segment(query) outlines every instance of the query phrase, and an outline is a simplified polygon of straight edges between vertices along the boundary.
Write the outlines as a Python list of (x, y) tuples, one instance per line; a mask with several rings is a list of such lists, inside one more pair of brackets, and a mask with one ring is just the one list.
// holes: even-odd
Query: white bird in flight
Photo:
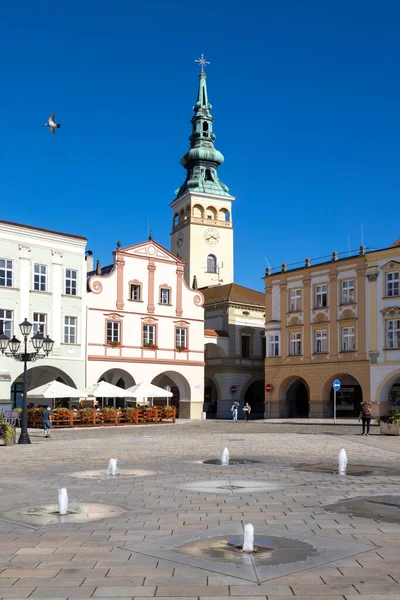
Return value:
[(49, 116), (48, 121), (45, 125), (47, 127), (48, 127), (52, 134), (55, 134), (55, 130), (56, 128), (60, 128), (60, 124), (56, 124), (55, 121), (55, 114), (53, 113)]

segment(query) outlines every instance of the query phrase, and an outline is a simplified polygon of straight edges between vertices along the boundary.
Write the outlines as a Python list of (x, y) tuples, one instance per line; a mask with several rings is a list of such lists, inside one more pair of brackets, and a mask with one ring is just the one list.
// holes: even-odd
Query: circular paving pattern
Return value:
[(71, 503), (68, 507), (68, 513), (65, 515), (60, 515), (58, 511), (58, 504), (44, 505), (36, 507), (19, 507), (2, 513), (2, 517), (14, 521), (21, 522), (38, 527), (47, 525), (83, 523), (119, 516), (127, 512), (127, 510), (119, 506), (96, 503)]
[(233, 466), (238, 465), (249, 464), (262, 463), (263, 461), (257, 459), (253, 459), (245, 457), (239, 457), (235, 458), (230, 458), (229, 463), (224, 465), (219, 458), (215, 459), (209, 459), (201, 461), (204, 464), (214, 465), (221, 466)]
[(119, 469), (119, 473), (115, 476), (109, 475), (106, 474), (107, 469), (99, 469), (97, 470), (92, 470), (69, 473), (67, 474), (72, 477), (88, 479), (107, 480), (120, 480), (130, 478), (140, 477), (144, 476), (153, 475), (156, 473), (154, 471), (139, 469)]
[[(384, 467), (372, 465), (357, 465), (351, 464), (347, 466), (346, 472), (346, 476), (360, 477), (365, 476), (400, 476), (400, 470)], [(318, 473), (322, 473), (338, 475), (338, 470), (337, 465), (319, 464), (309, 465), (305, 464), (301, 464), (295, 467), (299, 471)]]

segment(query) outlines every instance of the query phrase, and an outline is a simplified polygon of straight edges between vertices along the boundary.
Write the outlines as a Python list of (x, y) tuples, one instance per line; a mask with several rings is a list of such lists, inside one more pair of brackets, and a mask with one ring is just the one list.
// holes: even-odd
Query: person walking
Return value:
[(371, 419), (372, 419), (372, 411), (371, 406), (369, 403), (365, 402), (361, 404), (361, 411), (359, 417), (359, 423), (361, 419), (362, 421), (362, 435), (369, 435)]
[(249, 422), (251, 410), (251, 408), (248, 402), (246, 402), (244, 408), (243, 406), (243, 410), (246, 424), (248, 422)]
[(239, 403), (235, 401), (232, 406), (231, 409), (233, 422), (237, 422), (238, 418), (238, 413)]
[(43, 420), (44, 436), (46, 438), (51, 438), (50, 433), (52, 429), (51, 414), (51, 409), (49, 406), (43, 411), (42, 416)]

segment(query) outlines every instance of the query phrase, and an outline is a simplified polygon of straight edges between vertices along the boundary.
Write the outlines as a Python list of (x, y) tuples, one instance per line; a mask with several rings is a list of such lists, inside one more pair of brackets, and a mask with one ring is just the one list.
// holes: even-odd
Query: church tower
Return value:
[(224, 160), (223, 155), (214, 148), (213, 118), (210, 112), (212, 107), (208, 100), (205, 67), (207, 63), (202, 55), (198, 61), (201, 66), (197, 102), (193, 108), (194, 114), (191, 120), (193, 134), (189, 137), (190, 148), (180, 162), (187, 172), (184, 183), (176, 191), (176, 197), (171, 204), (173, 212), (173, 220), (171, 238), (171, 251), (179, 256), (186, 262), (185, 278), (187, 285), (199, 288), (233, 283), (234, 268), (233, 263), (233, 246), (232, 203), (234, 199), (229, 193), (228, 189), (219, 179), (217, 170)]

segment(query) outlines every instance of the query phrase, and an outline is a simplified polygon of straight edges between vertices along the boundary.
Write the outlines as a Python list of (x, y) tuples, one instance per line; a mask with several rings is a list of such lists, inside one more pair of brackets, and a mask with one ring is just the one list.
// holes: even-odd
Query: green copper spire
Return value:
[(176, 197), (178, 198), (188, 191), (206, 193), (223, 196), (229, 196), (228, 188), (218, 178), (217, 170), (224, 160), (223, 156), (214, 146), (215, 135), (212, 130), (213, 118), (210, 112), (212, 107), (208, 100), (207, 86), (206, 81), (207, 77), (204, 71), (204, 65), (209, 64), (202, 55), (200, 60), (195, 61), (200, 63), (202, 69), (199, 75), (199, 84), (197, 102), (193, 108), (194, 114), (191, 120), (192, 126), (192, 133), (189, 138), (190, 144), (190, 149), (181, 159), (180, 163), (187, 171), (186, 179), (181, 187), (176, 190)]

